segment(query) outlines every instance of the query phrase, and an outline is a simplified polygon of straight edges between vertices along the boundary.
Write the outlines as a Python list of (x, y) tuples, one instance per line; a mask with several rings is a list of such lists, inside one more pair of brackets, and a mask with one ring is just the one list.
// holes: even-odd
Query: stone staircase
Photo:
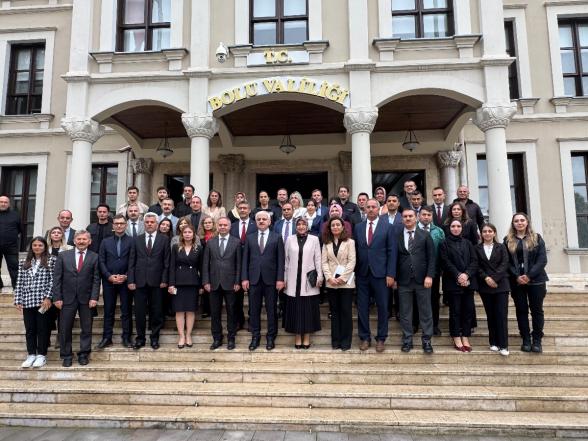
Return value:
[[(262, 346), (255, 352), (248, 352), (249, 333), (240, 330), (235, 351), (210, 351), (210, 320), (198, 319), (193, 335), (194, 348), (176, 349), (175, 321), (168, 319), (160, 339), (161, 347), (157, 352), (148, 347), (138, 351), (121, 347), (117, 336), (114, 347), (92, 352), (90, 365), (62, 368), (57, 351), (50, 349), (48, 365), (40, 369), (21, 369), (20, 364), (25, 357), (24, 330), (21, 317), (13, 306), (11, 294), (0, 294), (0, 424), (32, 426), (144, 428), (220, 428), (228, 430), (293, 430), (367, 432), (403, 432), (437, 434), (487, 434), (540, 437), (588, 437), (588, 292), (552, 288), (545, 301), (546, 322), (543, 354), (521, 353), (513, 306), (510, 311), (510, 357), (503, 357), (488, 350), (485, 314), (477, 297), (478, 327), (472, 339), (474, 350), (469, 354), (455, 352), (447, 335), (447, 308), (442, 308), (441, 328), (446, 335), (434, 338), (435, 354), (427, 356), (417, 346), (409, 355), (399, 351), (400, 331), (396, 320), (390, 320), (390, 334), (385, 353), (377, 354), (373, 348), (361, 354), (354, 339), (353, 349), (345, 353), (330, 349), (330, 328), (327, 305), (322, 306), (322, 330), (313, 337), (311, 350), (294, 350), (292, 336), (280, 333), (275, 351), (267, 352)], [(102, 305), (94, 324), (94, 344), (102, 337)], [(120, 324), (117, 318), (114, 334), (120, 335)], [(74, 350), (79, 342), (74, 335)]]

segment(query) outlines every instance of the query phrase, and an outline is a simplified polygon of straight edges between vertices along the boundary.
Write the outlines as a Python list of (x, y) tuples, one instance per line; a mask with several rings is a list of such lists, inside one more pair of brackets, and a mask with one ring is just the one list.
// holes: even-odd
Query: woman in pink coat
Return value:
[(321, 330), (319, 296), (323, 278), (320, 243), (317, 237), (308, 234), (308, 224), (306, 218), (302, 217), (296, 220), (296, 235), (290, 236), (285, 243), (285, 286), (286, 300), (284, 322), (284, 327), (287, 332), (296, 334), (295, 349), (310, 349), (310, 334)]

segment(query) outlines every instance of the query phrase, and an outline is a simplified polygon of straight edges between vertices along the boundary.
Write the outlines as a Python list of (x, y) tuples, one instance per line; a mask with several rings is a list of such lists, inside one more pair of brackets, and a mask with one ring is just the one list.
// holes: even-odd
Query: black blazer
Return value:
[[(510, 291), (510, 286), (508, 276), (508, 271), (509, 261), (508, 252), (506, 248), (503, 244), (495, 243), (489, 260), (487, 257), (484, 249), (484, 245), (480, 243), (475, 248), (477, 254), (478, 264), (478, 291), (481, 293), (493, 293), (506, 292)], [(485, 281), (485, 277), (491, 277), (497, 283), (498, 287), (494, 288), (489, 287)]]
[(241, 280), (247, 280), (253, 285), (262, 283), (266, 285), (273, 285), (278, 281), (284, 281), (285, 254), (283, 241), (280, 235), (267, 229), (265, 233), (267, 234), (263, 255), (260, 251), (258, 241), (258, 233), (248, 234), (243, 251)]
[(169, 269), (169, 286), (200, 286), (201, 284), (200, 269), (203, 251), (202, 247), (199, 243), (197, 246), (192, 248), (189, 254), (187, 255), (183, 247), (180, 249), (175, 245), (172, 247), (170, 264)]
[(195, 229), (197, 231), (200, 225), (200, 222), (202, 218), (202, 212), (194, 212), (192, 211), (190, 215), (190, 218), (191, 222)]
[(81, 271), (78, 274), (75, 248), (70, 250), (64, 251), (58, 255), (54, 270), (53, 283), (53, 301), (63, 301), (66, 306), (78, 302), (84, 304), (88, 304), (90, 300), (99, 300), (100, 280), (98, 265), (98, 254), (86, 249), (86, 253)]
[(159, 287), (161, 283), (168, 283), (168, 275), (170, 256), (170, 241), (168, 237), (161, 233), (157, 233), (152, 248), (151, 254), (147, 254), (146, 243), (146, 234), (139, 235), (134, 241), (134, 245), (131, 249), (129, 263), (127, 284), (136, 284), (137, 288), (142, 288), (146, 286), (153, 287)]
[(226, 291), (232, 291), (234, 286), (240, 284), (241, 280), (241, 269), (242, 247), (239, 239), (229, 235), (225, 245), (225, 251), (222, 257), (220, 255), (220, 237), (217, 236), (209, 240), (204, 251), (202, 270), (202, 280), (203, 284), (210, 284), (213, 291), (221, 288)]
[(449, 205), (447, 205), (444, 202), (440, 220), (437, 214), (437, 207), (435, 203), (430, 206), (433, 211), (433, 222), (436, 226), (443, 227), (443, 225), (449, 214)]
[(414, 275), (415, 282), (419, 284), (423, 284), (426, 277), (435, 277), (436, 268), (434, 243), (429, 233), (416, 227), (414, 238), (412, 255), (406, 248), (404, 242), (404, 227), (397, 234), (398, 249), (397, 270), (397, 281), (399, 285), (409, 285), (411, 279), (411, 275)]
[(478, 263), (476, 252), (474, 247), (468, 240), (463, 239), (466, 249), (464, 255), (466, 262), (466, 267), (460, 268), (457, 264), (458, 259), (454, 248), (448, 245), (448, 239), (445, 239), (440, 245), (439, 249), (441, 265), (443, 270), (442, 285), (444, 291), (457, 291), (461, 292), (464, 288), (457, 283), (458, 274), (465, 273), (468, 275), (470, 283), (468, 289), (474, 290), (477, 289)]
[(76, 230), (72, 228), (70, 228), (69, 237), (67, 237), (67, 244), (73, 246), (75, 245), (74, 241), (74, 237)]
[[(538, 245), (532, 250), (528, 251), (528, 267), (526, 272), (522, 272), (516, 263), (517, 261), (516, 250), (514, 254), (509, 252), (509, 272), (512, 279), (511, 284), (516, 283), (516, 279), (518, 276), (526, 274), (530, 279), (530, 283), (536, 284), (543, 283), (549, 280), (545, 269), (547, 262), (546, 245), (540, 234), (537, 234), (538, 238)], [(508, 250), (508, 246), (505, 238), (504, 243)]]
[[(241, 238), (241, 221), (239, 218), (239, 220), (231, 224), (230, 231), (230, 235), (240, 240)], [(257, 226), (255, 220), (251, 219), (250, 218), (246, 231), (246, 236), (252, 233), (257, 232)]]
[(128, 271), (129, 261), (131, 250), (134, 244), (132, 237), (125, 234), (121, 237), (121, 253), (118, 257), (116, 244), (118, 239), (116, 236), (110, 236), (102, 241), (99, 252), (99, 266), (102, 277), (106, 280), (113, 274), (117, 274), (126, 275)]

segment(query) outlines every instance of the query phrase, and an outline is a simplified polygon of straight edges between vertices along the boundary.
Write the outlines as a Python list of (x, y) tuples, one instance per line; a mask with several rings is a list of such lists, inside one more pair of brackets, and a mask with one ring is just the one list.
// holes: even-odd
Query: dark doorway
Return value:
[(0, 193), (9, 197), (11, 204), (11, 208), (17, 211), (20, 215), (23, 234), (21, 236), (19, 246), (20, 251), (25, 251), (30, 240), (32, 239), (34, 231), (34, 218), (36, 202), (37, 176), (38, 171), (37, 166), (32, 166), (28, 167), (2, 167), (0, 189)]
[[(176, 206), (183, 199), (183, 188), (185, 184), (190, 182), (190, 175), (165, 175), (165, 185), (168, 190), (169, 197), (173, 199)], [(195, 194), (202, 198), (203, 204), (206, 204), (206, 200), (209, 195), (205, 195), (199, 194), (197, 190)], [(213, 174), (211, 173), (209, 177), (209, 188), (212, 189), (213, 187)]]
[(425, 170), (417, 170), (415, 171), (402, 171), (380, 172), (372, 172), (372, 180), (373, 190), (378, 187), (384, 187), (386, 190), (386, 194), (394, 193), (400, 196), (403, 195), (403, 186), (406, 181), (411, 180), (415, 182), (418, 190), (421, 192), (425, 201), (427, 200), (425, 176)]
[(322, 191), (324, 198), (328, 197), (328, 172), (321, 172), (317, 173), (295, 173), (287, 174), (283, 173), (277, 174), (257, 174), (256, 179), (256, 188), (255, 205), (257, 205), (257, 196), (261, 190), (267, 191), (271, 199), (271, 203), (275, 203), (277, 190), (283, 187), (287, 189), (289, 194), (295, 191), (299, 191), (305, 200), (309, 199), (313, 190), (318, 188)]

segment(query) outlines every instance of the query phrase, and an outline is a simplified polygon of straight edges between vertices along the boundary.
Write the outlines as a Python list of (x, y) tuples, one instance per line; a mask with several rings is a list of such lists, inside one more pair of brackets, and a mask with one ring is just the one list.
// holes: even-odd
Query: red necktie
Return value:
[(438, 223), (441, 223), (442, 218), (441, 209), (439, 205), (437, 207), (437, 213)]
[(368, 246), (372, 244), (371, 243), (373, 238), (373, 222), (370, 222), (369, 226), (368, 235)]
[(240, 237), (241, 243), (244, 243), (246, 239), (246, 222), (244, 221), (243, 220), (242, 225), (241, 235)]
[(77, 269), (78, 273), (81, 272), (83, 265), (83, 257), (84, 253), (82, 252), (80, 252), (79, 255)]

